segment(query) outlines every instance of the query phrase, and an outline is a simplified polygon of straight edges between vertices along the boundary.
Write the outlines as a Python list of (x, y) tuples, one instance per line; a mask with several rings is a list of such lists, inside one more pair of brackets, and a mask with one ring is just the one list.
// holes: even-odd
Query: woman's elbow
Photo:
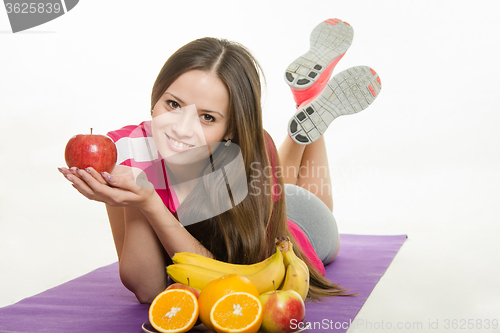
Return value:
[(140, 284), (127, 282), (127, 280), (122, 278), (122, 282), (125, 287), (134, 294), (138, 301), (142, 304), (148, 304), (152, 303), (155, 297), (160, 293), (162, 289), (158, 287), (158, 290), (153, 290), (153, 289), (149, 287), (141, 286)]
[(156, 296), (155, 294), (154, 296), (151, 294), (138, 292), (134, 292), (135, 295), (138, 301), (142, 304), (151, 304)]
[(131, 273), (124, 270), (120, 269), (120, 278), (123, 285), (130, 291), (134, 294), (139, 302), (143, 304), (147, 304), (151, 303), (158, 294), (165, 289), (167, 283), (161, 283), (157, 285), (152, 285), (150, 281), (145, 281), (138, 278), (137, 274)]

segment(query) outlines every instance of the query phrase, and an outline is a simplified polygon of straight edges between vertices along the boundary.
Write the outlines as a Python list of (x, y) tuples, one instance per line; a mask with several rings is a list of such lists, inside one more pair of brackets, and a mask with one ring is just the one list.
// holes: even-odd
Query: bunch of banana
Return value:
[(293, 250), (293, 245), (287, 237), (285, 242), (280, 242), (280, 250), (283, 251), (283, 256), (284, 262), (286, 269), (286, 273), (285, 278), (283, 283), (279, 289), (282, 290), (294, 290), (305, 300), (309, 290), (309, 270), (307, 265), (301, 259), (296, 256)]
[(252, 282), (261, 294), (268, 291), (274, 290), (273, 280), (277, 287), (283, 282), (285, 275), (285, 266), (282, 252), (277, 244), (275, 253), (266, 259), (258, 263), (250, 265), (234, 264), (224, 262), (193, 253), (187, 252), (180, 252), (175, 254), (172, 258), (173, 264), (167, 267), (167, 274), (176, 282), (182, 283), (201, 290), (207, 284), (211, 281), (225, 275), (234, 274), (238, 274), (246, 277)]

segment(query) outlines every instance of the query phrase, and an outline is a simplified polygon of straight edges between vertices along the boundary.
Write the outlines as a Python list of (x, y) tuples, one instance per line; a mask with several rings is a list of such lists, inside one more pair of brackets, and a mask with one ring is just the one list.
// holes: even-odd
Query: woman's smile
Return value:
[(165, 133), (165, 134), (167, 138), (167, 142), (172, 149), (176, 151), (181, 152), (188, 150), (196, 146), (189, 144), (188, 144), (184, 142), (177, 140)]
[(161, 157), (169, 164), (171, 169), (173, 165), (185, 165), (206, 160), (219, 143), (230, 138), (231, 134), (227, 133), (229, 117), (229, 92), (223, 81), (210, 72), (198, 70), (190, 70), (178, 77), (165, 91), (153, 108), (152, 130), (154, 139)]

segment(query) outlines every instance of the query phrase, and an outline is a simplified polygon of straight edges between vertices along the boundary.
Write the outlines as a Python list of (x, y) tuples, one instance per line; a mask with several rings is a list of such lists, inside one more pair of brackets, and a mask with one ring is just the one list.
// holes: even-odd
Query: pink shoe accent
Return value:
[(299, 105), (297, 106), (297, 110), (301, 108), (302, 108), (313, 100), (314, 100), (316, 96), (314, 96), (306, 100)]
[(380, 77), (376, 77), (378, 78), (376, 79), (379, 84), (380, 85), (381, 85), (381, 81)]
[(371, 67), (370, 70), (374, 76), (375, 75), (377, 74)]
[[(328, 127), (334, 119), (342, 115), (348, 115), (362, 111), (372, 104), (374, 100), (380, 92), (381, 87), (373, 80), (378, 78), (378, 74), (374, 77), (373, 72), (368, 66), (355, 66), (341, 72), (333, 77), (318, 96), (312, 96), (299, 104), (298, 109), (288, 123), (288, 135), (292, 140), (301, 145), (306, 145), (316, 141), (324, 134)], [(366, 90), (370, 90), (370, 94), (366, 94)]]
[[(371, 93), (375, 98), (376, 96), (376, 94), (374, 88), (373, 89), (372, 85), (369, 85), (368, 87)], [(372, 71), (373, 73), (373, 70)]]
[(334, 25), (338, 23), (339, 22), (341, 21), (338, 19), (327, 19), (329, 20), (325, 20), (324, 22), (329, 24)]
[(308, 52), (295, 60), (287, 69), (285, 73), (285, 80), (290, 87), (296, 104), (299, 105), (315, 96), (319, 95), (327, 84), (333, 70), (336, 65), (344, 55), (352, 42), (353, 34), (353, 30), (350, 25), (337, 18), (331, 18), (321, 22), (315, 27), (310, 36), (310, 48)]
[(333, 69), (342, 58), (346, 54), (344, 53), (331, 63), (325, 70), (318, 79), (315, 84), (306, 90), (298, 91), (291, 88), (294, 99), (297, 105), (303, 104), (305, 100), (309, 100), (317, 96), (321, 92), (328, 82), (331, 73)]

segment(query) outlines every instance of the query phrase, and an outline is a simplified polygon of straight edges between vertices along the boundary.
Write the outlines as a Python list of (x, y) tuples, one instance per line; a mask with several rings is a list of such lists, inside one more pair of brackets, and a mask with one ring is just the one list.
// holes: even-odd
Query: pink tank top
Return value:
[[(174, 191), (170, 185), (170, 181), (163, 162), (161, 158), (158, 158), (158, 152), (151, 147), (155, 147), (151, 129), (151, 121), (145, 121), (138, 125), (134, 125), (126, 126), (118, 130), (106, 134), (116, 143), (118, 154), (117, 164), (138, 168), (146, 173), (149, 181), (155, 185), (155, 189), (167, 208), (174, 214), (179, 206), (179, 201)], [(325, 268), (305, 234), (295, 223), (288, 219), (288, 225), (292, 234), (302, 249), (304, 253), (321, 274), (325, 276)], [(276, 149), (268, 133), (266, 131), (266, 145), (273, 171), (273, 177), (275, 180), (276, 170)], [(278, 191), (273, 186), (273, 201), (280, 199)]]

